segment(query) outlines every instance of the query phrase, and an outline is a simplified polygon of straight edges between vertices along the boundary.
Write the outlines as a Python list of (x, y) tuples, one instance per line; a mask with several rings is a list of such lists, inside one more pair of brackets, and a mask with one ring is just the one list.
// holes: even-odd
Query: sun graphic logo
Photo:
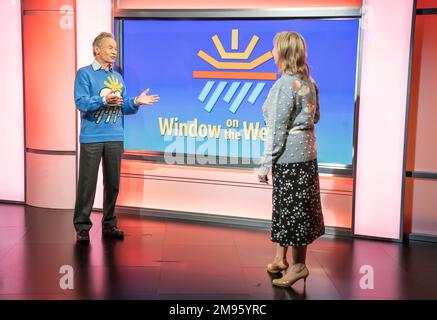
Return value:
[[(104, 123), (109, 124), (112, 118), (115, 124), (121, 113), (121, 108), (115, 105), (106, 105), (94, 114), (95, 120), (95, 124), (101, 124), (102, 118), (106, 116)], [(120, 83), (118, 79), (113, 75), (112, 76), (108, 76), (107, 81), (104, 82), (105, 87), (100, 90), (100, 96), (103, 97), (112, 92), (117, 96), (121, 97), (122, 87), (123, 89), (123, 83)]]
[(107, 81), (104, 81), (104, 83), (106, 87), (101, 90), (100, 92), (100, 96), (105, 96), (112, 91), (113, 92), (117, 95), (121, 97), (121, 93), (123, 85), (124, 84), (120, 83), (118, 79), (113, 75), (112, 76), (108, 76)]
[[(210, 55), (202, 50), (199, 49), (198, 56), (217, 70), (210, 71), (193, 71), (193, 78), (206, 79), (210, 79), (204, 86), (198, 98), (201, 102), (206, 103), (204, 110), (211, 112), (224, 91), (223, 100), (228, 104), (230, 104), (229, 111), (235, 114), (246, 97), (248, 96), (249, 103), (254, 104), (265, 86), (267, 81), (274, 81), (277, 77), (277, 73), (265, 72), (257, 72), (253, 70), (273, 58), (271, 52), (269, 51), (256, 58), (251, 61), (247, 61), (253, 51), (259, 40), (258, 35), (253, 35), (244, 52), (227, 52), (224, 48), (217, 34), (211, 38), (220, 56), (223, 61), (218, 61)], [(239, 29), (232, 29), (231, 40), (231, 50), (238, 50), (239, 44)], [(239, 62), (225, 60), (247, 60)], [(211, 91), (213, 92), (207, 101), (207, 98)], [(254, 87), (249, 95), (248, 94), (252, 87)], [(223, 79), (220, 81), (215, 79)]]

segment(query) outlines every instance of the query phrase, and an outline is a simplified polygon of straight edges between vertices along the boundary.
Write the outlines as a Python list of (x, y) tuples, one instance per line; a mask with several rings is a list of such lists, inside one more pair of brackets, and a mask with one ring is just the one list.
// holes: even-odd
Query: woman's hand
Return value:
[(269, 180), (267, 175), (263, 175), (259, 174), (258, 177), (260, 183), (263, 183), (268, 184), (268, 182)]

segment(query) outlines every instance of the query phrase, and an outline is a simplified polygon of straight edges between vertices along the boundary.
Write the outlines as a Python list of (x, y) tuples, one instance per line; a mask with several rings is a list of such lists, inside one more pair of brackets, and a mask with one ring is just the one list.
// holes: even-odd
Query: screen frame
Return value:
[[(359, 92), (361, 76), (362, 36), (362, 7), (327, 7), (325, 8), (292, 8), (242, 9), (215, 10), (209, 9), (154, 10), (120, 9), (114, 10), (114, 31), (116, 40), (119, 45), (119, 53), (117, 57), (118, 70), (123, 76), (123, 20), (232, 20), (237, 18), (241, 20), (272, 20), (317, 19), (340, 20), (353, 18), (358, 19), (359, 27), (357, 46), (357, 56), (355, 85), (352, 148), (352, 165), (333, 163), (319, 163), (319, 172), (324, 175), (354, 178), (355, 174), (359, 108)], [(253, 170), (257, 165), (252, 163), (246, 158), (225, 157), (215, 156), (215, 164), (197, 164), (195, 154), (175, 154), (178, 159), (183, 159), (183, 163), (176, 163), (176, 165), (215, 167), (231, 169), (244, 169)], [(123, 153), (122, 159), (161, 163), (166, 163), (163, 152), (145, 151), (131, 152), (127, 151)]]

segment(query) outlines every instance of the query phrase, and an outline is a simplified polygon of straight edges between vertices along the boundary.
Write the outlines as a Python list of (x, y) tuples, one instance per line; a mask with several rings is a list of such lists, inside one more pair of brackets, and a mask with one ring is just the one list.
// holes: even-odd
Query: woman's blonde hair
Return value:
[(306, 44), (304, 39), (299, 33), (295, 32), (284, 32), (286, 31), (277, 33), (274, 39), (274, 45), (277, 51), (279, 57), (278, 66), (279, 72), (283, 73), (298, 74), (306, 78), (309, 78), (309, 67), (306, 60), (307, 54)]

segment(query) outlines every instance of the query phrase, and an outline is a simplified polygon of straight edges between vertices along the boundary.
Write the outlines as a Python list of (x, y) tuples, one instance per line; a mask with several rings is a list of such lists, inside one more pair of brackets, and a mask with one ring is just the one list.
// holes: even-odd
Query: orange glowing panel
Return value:
[(26, 10), (47, 10), (58, 11), (63, 6), (68, 6), (73, 7), (74, 5), (74, 0), (23, 0), (23, 9)]
[(23, 20), (25, 96), (26, 128), (26, 148), (49, 150), (76, 151), (76, 115), (74, 107), (73, 88), (75, 70), (74, 43), (74, 18), (65, 20), (66, 12), (46, 11), (26, 11)]
[[(259, 183), (257, 173), (253, 170), (234, 170), (214, 168), (157, 164), (131, 160), (122, 160), (120, 192), (117, 205), (122, 206), (163, 210), (169, 210), (177, 212), (187, 212), (235, 217), (242, 217), (266, 220), (270, 220), (272, 212), (272, 192), (271, 185), (267, 186)], [(352, 206), (352, 179), (348, 178), (321, 177), (322, 204), (326, 225), (347, 228), (351, 228)]]
[(363, 4), (361, 0), (237, 0), (219, 0), (215, 1), (193, 0), (186, 0), (182, 1), (176, 0), (159, 1), (147, 0), (118, 0), (118, 8), (127, 9), (223, 9), (236, 8), (240, 9), (245, 8), (281, 8), (304, 7), (359, 7)]
[(353, 180), (352, 178), (336, 177), (320, 174), (320, 181), (321, 197), (324, 220), (326, 226), (330, 226), (351, 229), (352, 227), (352, 196)]
[(2, 30), (0, 69), (4, 75), (0, 79), (0, 86), (4, 95), (4, 100), (0, 105), (0, 112), (3, 116), (2, 123), (0, 127), (0, 146), (1, 154), (0, 177), (0, 200), (20, 201), (24, 201), (24, 140), (23, 117), (22, 53), (21, 30), (21, 11), (20, 0), (15, 1), (0, 1), (0, 20), (2, 24)]
[(27, 171), (26, 180), (27, 184), (26, 186), (27, 204), (37, 207), (63, 209), (70, 209), (74, 208), (75, 194), (75, 172), (76, 166), (75, 162), (76, 158), (74, 155), (54, 155), (27, 153), (26, 158), (26, 167)]
[(437, 4), (436, 0), (417, 0), (417, 5), (415, 6), (419, 9), (424, 8), (437, 8)]
[(437, 35), (435, 31), (437, 28), (437, 15), (418, 15), (416, 19), (414, 43), (413, 68), (410, 105), (408, 136), (408, 153), (407, 170), (412, 171), (420, 171), (437, 173), (437, 139), (435, 139), (437, 132), (435, 121), (437, 118), (437, 109), (434, 102), (437, 101), (437, 91), (432, 89), (437, 81), (437, 63), (435, 58), (437, 54)]
[(358, 132), (356, 183), (355, 202), (355, 234), (360, 235), (394, 239), (400, 239), (401, 212), (406, 111), (407, 105), (407, 91), (408, 85), (411, 30), (412, 26), (413, 0), (366, 0), (367, 7), (364, 27)]
[(408, 178), (408, 183), (406, 191), (406, 196), (407, 202), (406, 209), (406, 224), (405, 231), (409, 233), (433, 236), (437, 236), (437, 217), (435, 213), (437, 212), (437, 201), (433, 200), (437, 198), (437, 181), (429, 179), (412, 178)]

